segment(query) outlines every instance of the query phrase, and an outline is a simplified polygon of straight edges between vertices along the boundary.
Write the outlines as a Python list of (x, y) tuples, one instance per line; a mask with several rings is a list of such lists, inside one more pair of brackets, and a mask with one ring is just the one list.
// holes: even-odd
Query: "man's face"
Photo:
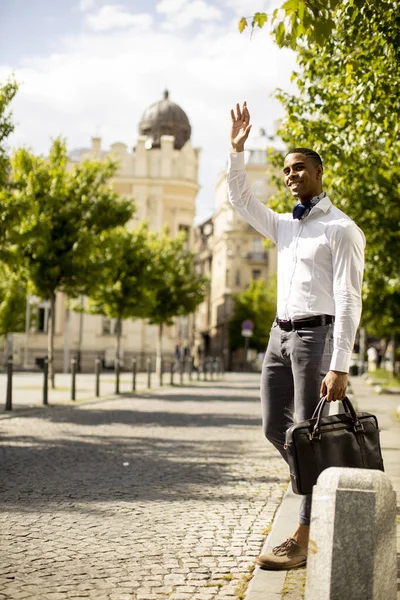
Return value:
[(306, 201), (322, 192), (322, 166), (316, 163), (313, 158), (300, 153), (293, 153), (288, 155), (285, 159), (283, 171), (285, 184), (289, 189), (294, 197), (302, 201)]

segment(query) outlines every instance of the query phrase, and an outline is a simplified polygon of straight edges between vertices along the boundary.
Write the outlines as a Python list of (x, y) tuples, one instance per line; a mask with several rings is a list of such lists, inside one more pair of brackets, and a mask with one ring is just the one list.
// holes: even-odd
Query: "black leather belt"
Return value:
[(281, 329), (285, 331), (291, 331), (298, 330), (304, 328), (310, 328), (327, 325), (333, 323), (335, 319), (333, 315), (318, 315), (313, 317), (290, 320), (281, 320), (276, 317), (276, 322)]

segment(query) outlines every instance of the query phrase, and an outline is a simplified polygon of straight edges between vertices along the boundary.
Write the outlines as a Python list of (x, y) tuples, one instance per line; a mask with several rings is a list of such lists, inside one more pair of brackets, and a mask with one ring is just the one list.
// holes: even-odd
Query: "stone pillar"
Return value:
[(389, 478), (381, 471), (373, 470), (331, 467), (322, 472), (313, 491), (310, 537), (305, 600), (396, 600), (396, 496)]

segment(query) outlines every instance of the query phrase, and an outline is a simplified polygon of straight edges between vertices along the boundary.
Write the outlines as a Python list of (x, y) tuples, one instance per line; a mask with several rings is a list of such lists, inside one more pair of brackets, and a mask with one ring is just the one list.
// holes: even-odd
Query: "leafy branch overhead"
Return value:
[[(297, 67), (291, 79), (298, 86), (295, 95), (279, 90), (275, 93), (285, 109), (278, 133), (287, 147), (302, 146), (311, 147), (321, 154), (324, 164), (324, 187), (335, 204), (355, 220), (364, 232), (367, 240), (364, 286), (363, 320), (378, 335), (400, 333), (400, 254), (398, 250), (400, 243), (400, 169), (398, 159), (400, 152), (400, 0), (372, 0), (310, 1), (293, 0), (285, 3), (271, 18), (272, 34), (280, 46), (289, 46), (297, 50)], [(282, 190), (270, 203), (270, 207), (286, 210), (292, 202)], [(281, 170), (282, 155), (276, 153), (269, 159)]]
[[(281, 47), (289, 47), (295, 50), (301, 45), (310, 41), (322, 46), (335, 31), (336, 20), (339, 15), (345, 12), (356, 25), (362, 12), (373, 14), (375, 2), (366, 0), (288, 0), (270, 14), (257, 12), (252, 17), (242, 17), (237, 25), (241, 34), (247, 27), (253, 32), (256, 27), (262, 28), (268, 21), (271, 26), (271, 32), (277, 44)], [(388, 6), (392, 19), (396, 18), (393, 8)], [(383, 0), (382, 4), (392, 4)]]

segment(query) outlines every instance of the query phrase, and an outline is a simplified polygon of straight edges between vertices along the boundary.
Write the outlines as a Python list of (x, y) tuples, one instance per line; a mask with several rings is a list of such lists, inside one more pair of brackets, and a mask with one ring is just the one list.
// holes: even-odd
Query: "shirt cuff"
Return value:
[(234, 171), (239, 171), (244, 169), (245, 167), (244, 154), (246, 153), (242, 152), (231, 152), (229, 153), (228, 162), (228, 166), (229, 170)]
[(330, 371), (337, 371), (344, 372), (348, 373), (351, 359), (351, 353), (340, 349), (335, 349), (333, 352), (330, 365)]

